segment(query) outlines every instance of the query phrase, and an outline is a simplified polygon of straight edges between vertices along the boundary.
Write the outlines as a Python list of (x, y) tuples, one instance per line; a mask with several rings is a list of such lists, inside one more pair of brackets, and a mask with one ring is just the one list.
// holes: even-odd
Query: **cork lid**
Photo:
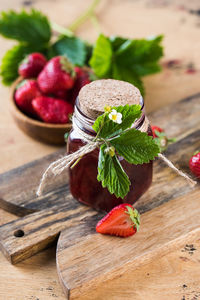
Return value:
[(98, 115), (103, 114), (105, 105), (114, 106), (126, 105), (127, 104), (131, 105), (136, 104), (140, 104), (141, 96), (140, 91), (133, 85), (127, 82), (117, 80), (109, 79), (105, 79), (101, 80), (97, 80), (90, 83), (86, 85), (80, 90), (78, 98), (79, 98), (79, 105), (82, 112), (87, 116), (92, 119), (96, 119)]

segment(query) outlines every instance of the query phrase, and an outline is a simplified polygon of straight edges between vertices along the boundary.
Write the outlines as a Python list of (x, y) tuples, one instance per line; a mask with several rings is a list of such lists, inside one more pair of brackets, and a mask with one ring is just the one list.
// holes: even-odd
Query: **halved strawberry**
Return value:
[(140, 216), (138, 212), (132, 205), (125, 203), (126, 204), (121, 204), (113, 208), (104, 218), (99, 221), (96, 227), (96, 231), (99, 233), (113, 235), (123, 237), (127, 237), (133, 235), (139, 230), (140, 220)]

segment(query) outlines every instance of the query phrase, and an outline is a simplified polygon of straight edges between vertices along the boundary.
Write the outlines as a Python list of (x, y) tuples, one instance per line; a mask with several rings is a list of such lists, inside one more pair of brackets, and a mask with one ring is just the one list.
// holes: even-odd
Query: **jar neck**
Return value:
[[(85, 133), (94, 137), (96, 136), (96, 132), (94, 131), (92, 127), (95, 121), (95, 120), (90, 118), (83, 113), (80, 108), (78, 96), (75, 103), (73, 119), (73, 124), (77, 126), (74, 127), (77, 127), (82, 131)], [(134, 122), (132, 126), (132, 128), (138, 129), (139, 130), (143, 124), (145, 120), (145, 110), (143, 98), (141, 96), (140, 103), (140, 104), (142, 112), (141, 117)]]

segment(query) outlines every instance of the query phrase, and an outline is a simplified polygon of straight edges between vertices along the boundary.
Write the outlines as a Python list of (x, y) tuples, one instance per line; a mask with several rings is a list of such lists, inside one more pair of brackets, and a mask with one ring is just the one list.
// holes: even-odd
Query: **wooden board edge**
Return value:
[(113, 272), (110, 272), (99, 277), (95, 277), (89, 282), (76, 287), (68, 287), (64, 281), (61, 274), (59, 265), (58, 261), (57, 250), (56, 253), (56, 262), (58, 278), (64, 292), (68, 300), (75, 300), (79, 299), (81, 294), (81, 299), (90, 294), (90, 290), (94, 290), (100, 286), (100, 285), (107, 284), (113, 280), (119, 277), (121, 278), (126, 271), (127, 266), (130, 270), (132, 266), (134, 269), (139, 267), (139, 266), (148, 264), (153, 259), (157, 257), (161, 258), (172, 251), (176, 250), (188, 243), (187, 240), (193, 240), (199, 238), (200, 234), (200, 228), (196, 228), (186, 234), (176, 238), (168, 243), (165, 244), (158, 248), (151, 251), (147, 254), (145, 253), (142, 255), (137, 257), (134, 261), (130, 262), (115, 270), (113, 276)]

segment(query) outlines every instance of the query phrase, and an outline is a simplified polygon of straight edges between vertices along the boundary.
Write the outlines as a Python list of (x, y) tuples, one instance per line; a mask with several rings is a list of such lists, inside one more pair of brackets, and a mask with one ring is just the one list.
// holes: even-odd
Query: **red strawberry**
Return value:
[(114, 236), (127, 237), (133, 235), (139, 230), (140, 220), (140, 216), (137, 210), (133, 208), (133, 206), (129, 204), (125, 203), (115, 207), (102, 219), (99, 221), (96, 227), (96, 231), (103, 234), (116, 235)]
[(153, 137), (160, 148), (161, 152), (165, 151), (170, 143), (172, 143), (176, 141), (176, 139), (172, 138), (174, 139), (169, 139), (166, 135), (165, 131), (161, 128), (157, 126), (151, 126), (153, 135)]
[(18, 70), (19, 75), (20, 75), (25, 78), (37, 77), (38, 75), (42, 70), (46, 64), (47, 62), (46, 58), (42, 54), (38, 53), (33, 53), (29, 55), (25, 57), (25, 58), (20, 64)]
[(91, 75), (89, 71), (85, 69), (79, 67), (75, 67), (76, 78), (75, 83), (73, 88), (70, 92), (70, 97), (69, 95), (70, 101), (73, 105), (74, 104), (77, 97), (81, 88), (85, 85), (91, 82), (90, 75)]
[(49, 61), (41, 72), (38, 77), (38, 83), (41, 90), (43, 92), (47, 94), (50, 93), (54, 93), (63, 90), (71, 89), (73, 87), (75, 74), (73, 67), (66, 57), (62, 56), (58, 56), (53, 58)]
[(189, 162), (189, 166), (192, 172), (196, 177), (200, 178), (200, 151), (196, 151), (198, 152), (195, 152), (193, 156), (191, 158)]
[(41, 93), (38, 86), (37, 81), (33, 80), (23, 80), (18, 86), (15, 93), (15, 101), (20, 110), (28, 114), (35, 115), (35, 112), (32, 106), (32, 100), (37, 97), (41, 96)]
[(33, 99), (32, 104), (34, 109), (37, 114), (43, 121), (47, 123), (64, 124), (69, 122), (69, 115), (73, 113), (73, 108), (71, 104), (61, 99), (57, 99), (45, 96), (43, 96)]
[(55, 96), (55, 97), (60, 99), (67, 100), (69, 99), (69, 91), (67, 90), (60, 90), (56, 92), (55, 92), (53, 96)]
[(157, 134), (165, 131), (161, 128), (157, 126), (151, 126), (153, 134), (154, 139), (155, 137), (159, 137), (158, 136)]

